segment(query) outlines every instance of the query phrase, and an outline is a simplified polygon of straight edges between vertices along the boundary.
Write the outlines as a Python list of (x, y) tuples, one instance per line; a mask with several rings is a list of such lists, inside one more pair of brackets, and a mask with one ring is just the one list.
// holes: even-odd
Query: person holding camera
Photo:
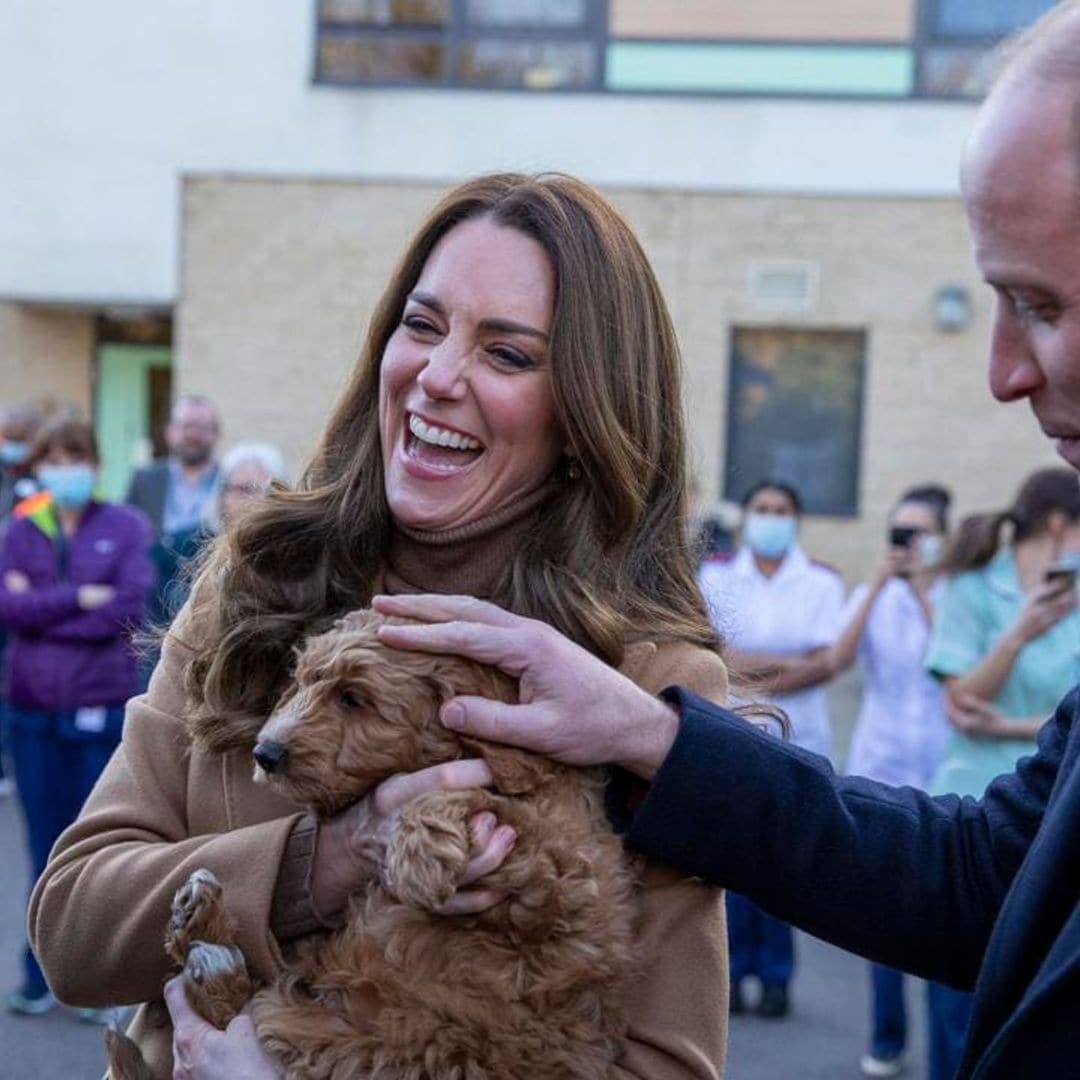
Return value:
[[(923, 667), (935, 606), (945, 585), (941, 571), (951, 494), (940, 485), (924, 485), (906, 490), (890, 512), (886, 553), (871, 578), (853, 591), (842, 617), (843, 630), (829, 653), (834, 674), (847, 669), (858, 659), (864, 675), (863, 697), (847, 760), (847, 772), (892, 785), (925, 788), (940, 761), (948, 735), (942, 687)], [(906, 1066), (907, 1021), (902, 973), (894, 968), (871, 962), (871, 1045), (860, 1062), (863, 1074), (872, 1077), (898, 1076)]]
[[(932, 793), (980, 796), (994, 777), (1012, 770), (1020, 757), (1036, 754), (1035, 735), (1062, 695), (1080, 679), (1080, 611), (1077, 606), (1076, 565), (1080, 550), (1080, 486), (1072, 469), (1046, 468), (1031, 474), (1022, 484), (1009, 510), (972, 516), (962, 522), (944, 567), (953, 575), (936, 610), (926, 666), (945, 686), (948, 715), (954, 728), (939, 767), (926, 789)], [(958, 1067), (970, 1015), (972, 994), (938, 984), (929, 984), (929, 1080), (952, 1078)]]

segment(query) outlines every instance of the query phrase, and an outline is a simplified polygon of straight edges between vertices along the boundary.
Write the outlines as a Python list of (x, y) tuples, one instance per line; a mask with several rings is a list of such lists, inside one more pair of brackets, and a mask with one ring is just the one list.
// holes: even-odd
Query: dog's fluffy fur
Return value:
[[(309, 639), (298, 657), (295, 684), (260, 732), (215, 732), (216, 745), (274, 741), (287, 749), (287, 758), (268, 780), (324, 818), (332, 816), (389, 776), (468, 756), (484, 756), (495, 778), (495, 789), (430, 793), (405, 805), (385, 855), (383, 878), (353, 898), (345, 928), (298, 941), (285, 974), (255, 992), (252, 1009), (260, 1039), (293, 1077), (374, 1078), (381, 1080), (559, 1080), (607, 1077), (618, 1055), (631, 954), (633, 875), (605, 818), (600, 775), (559, 765), (539, 756), (457, 737), (438, 723), (438, 706), (454, 694), (471, 693), (515, 702), (516, 686), (498, 671), (460, 659), (390, 651), (376, 637), (384, 617), (365, 611), (347, 615), (331, 631)], [(229, 931), (226, 894), (207, 871), (199, 871), (177, 895), (166, 948), (183, 969), (189, 998), (201, 1014), (222, 1028), (254, 989)], [(469, 856), (469, 817), (487, 809), (518, 833), (514, 851), (484, 885), (507, 892), (509, 898), (480, 916), (450, 917), (433, 914), (456, 890)]]

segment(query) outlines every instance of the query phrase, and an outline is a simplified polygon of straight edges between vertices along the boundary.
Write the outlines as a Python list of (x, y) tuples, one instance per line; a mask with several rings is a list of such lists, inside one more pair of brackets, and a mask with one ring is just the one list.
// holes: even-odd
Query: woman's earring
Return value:
[(571, 481), (579, 480), (582, 474), (580, 464), (577, 459), (569, 458), (567, 466), (567, 478)]

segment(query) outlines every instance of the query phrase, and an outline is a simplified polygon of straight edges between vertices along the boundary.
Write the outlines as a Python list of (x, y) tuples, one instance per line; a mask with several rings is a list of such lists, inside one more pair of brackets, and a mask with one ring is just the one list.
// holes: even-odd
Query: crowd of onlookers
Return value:
[[(800, 545), (801, 496), (790, 484), (766, 479), (750, 488), (743, 500), (739, 545), (704, 558), (698, 578), (714, 624), (726, 639), (729, 664), (741, 693), (778, 705), (794, 743), (828, 757), (833, 747), (825, 685), (858, 660), (863, 670), (863, 697), (845, 765), (847, 772), (894, 785), (908, 785), (935, 793), (980, 796), (993, 777), (1012, 770), (1018, 758), (1035, 750), (1035, 733), (1080, 676), (1080, 610), (1077, 605), (1077, 577), (1080, 570), (1080, 485), (1073, 470), (1047, 467), (1028, 476), (1005, 511), (970, 516), (950, 535), (950, 493), (938, 484), (918, 485), (900, 495), (883, 527), (880, 561), (873, 574), (847, 597), (838, 572), (812, 559)], [(736, 894), (728, 893), (728, 909), (732, 1013), (749, 1010), (748, 987), (759, 985), (755, 1011), (772, 1019), (787, 1015), (794, 960), (791, 928)], [(907, 1028), (901, 972), (871, 964), (872, 1012), (869, 1046), (860, 1066), (866, 1076), (896, 1076), (905, 1069)], [(931, 1080), (947, 1080), (957, 1073), (973, 995), (941, 985), (928, 985), (928, 1074)]]
[[(268, 443), (239, 442), (219, 457), (220, 423), (214, 404), (202, 396), (186, 395), (176, 401), (164, 433), (168, 456), (133, 471), (124, 503), (106, 501), (99, 490), (100, 455), (93, 427), (70, 409), (45, 414), (25, 405), (0, 408), (0, 647), (4, 655), (0, 691), (0, 792), (17, 792), (25, 820), (33, 880), (42, 872), (55, 839), (72, 821), (120, 739), (125, 701), (145, 687), (154, 665), (153, 632), (169, 621), (183, 602), (199, 551), (246, 506), (286, 476), (281, 454)], [(25, 1016), (47, 1012), (55, 1003), (31, 950), (25, 950), (22, 984), (6, 997), (8, 1010)], [(108, 1020), (108, 1010), (83, 1009), (80, 1016), (91, 1021)]]

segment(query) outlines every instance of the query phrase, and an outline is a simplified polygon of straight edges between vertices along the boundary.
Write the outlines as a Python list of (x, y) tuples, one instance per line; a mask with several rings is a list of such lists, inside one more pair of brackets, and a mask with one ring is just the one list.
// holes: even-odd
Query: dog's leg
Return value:
[(396, 829), (386, 850), (382, 872), (384, 887), (402, 902), (419, 909), (436, 910), (449, 900), (461, 882), (469, 857), (471, 843), (468, 826), (469, 818), (474, 814), (491, 806), (492, 796), (481, 789), (455, 792), (435, 792), (418, 797), (403, 807)]
[(222, 886), (209, 870), (198, 869), (174, 896), (172, 915), (166, 937), (166, 952), (181, 966), (187, 997), (195, 1011), (220, 1029), (224, 1029), (253, 994), (254, 985), (248, 973), (242, 953), (236, 945), (223, 900)]

